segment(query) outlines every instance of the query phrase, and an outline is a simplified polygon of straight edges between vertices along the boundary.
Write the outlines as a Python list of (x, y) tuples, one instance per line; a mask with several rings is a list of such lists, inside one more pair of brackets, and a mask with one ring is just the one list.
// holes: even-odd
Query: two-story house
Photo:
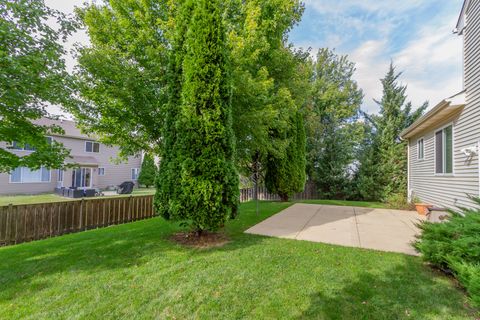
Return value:
[[(0, 194), (31, 194), (51, 192), (57, 187), (97, 188), (102, 189), (118, 185), (125, 181), (137, 181), (142, 161), (141, 157), (131, 157), (126, 161), (119, 163), (114, 163), (119, 151), (118, 147), (109, 147), (82, 133), (75, 125), (74, 121), (60, 120), (54, 120), (43, 118), (35, 122), (44, 125), (56, 124), (63, 128), (64, 134), (47, 137), (63, 144), (70, 152), (71, 158), (66, 162), (75, 164), (75, 168), (64, 170), (52, 170), (48, 168), (43, 168), (33, 171), (23, 167), (17, 168), (9, 174), (0, 173)], [(19, 155), (26, 154), (33, 151), (28, 148), (19, 148), (14, 144), (10, 145), (5, 142), (0, 142), (0, 147), (5, 148), (9, 147), (9, 151)]]
[(465, 0), (455, 31), (459, 36), (463, 36), (464, 44), (464, 91), (442, 101), (408, 128), (402, 132), (402, 138), (408, 140), (408, 184), (409, 196), (411, 200), (418, 199), (425, 203), (443, 207), (454, 208), (459, 206), (466, 207), (474, 207), (474, 203), (470, 200), (469, 196), (480, 197), (480, 171), (479, 167), (480, 135), (480, 0)]

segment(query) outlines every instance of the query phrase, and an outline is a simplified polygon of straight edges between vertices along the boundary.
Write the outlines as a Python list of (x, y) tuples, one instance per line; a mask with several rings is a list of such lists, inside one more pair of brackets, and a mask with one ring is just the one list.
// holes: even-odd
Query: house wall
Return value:
[[(66, 148), (70, 149), (71, 156), (86, 156), (95, 158), (98, 163), (97, 167), (93, 167), (92, 176), (92, 187), (102, 189), (112, 185), (118, 185), (125, 181), (131, 181), (131, 168), (141, 168), (141, 157), (131, 157), (126, 161), (116, 164), (114, 160), (117, 156), (119, 150), (118, 146), (110, 147), (100, 144), (100, 153), (90, 153), (85, 151), (85, 141), (93, 141), (86, 138), (79, 138), (56, 136), (54, 139), (59, 142), (63, 143)], [(51, 178), (50, 182), (28, 183), (9, 183), (9, 174), (0, 173), (0, 194), (34, 194), (39, 193), (52, 192), (57, 185), (58, 178), (57, 175), (57, 170), (51, 170)], [(63, 185), (67, 187), (71, 186), (72, 169), (64, 171), (64, 180)], [(14, 154), (25, 155), (30, 151), (11, 150)], [(105, 176), (98, 175), (98, 167), (103, 167), (105, 170)], [(8, 145), (4, 142), (0, 142), (0, 147), (4, 148)]]
[[(477, 155), (470, 159), (460, 150), (467, 147), (478, 146), (480, 139), (480, 7), (480, 1), (472, 1), (466, 19), (466, 27), (464, 31), (464, 81), (466, 93), (466, 105), (460, 114), (439, 124), (437, 128), (427, 131), (409, 139), (410, 156), (409, 167), (410, 173), (409, 190), (422, 201), (436, 205), (454, 208), (458, 206), (473, 207), (473, 202), (469, 200), (467, 195), (480, 196), (479, 167), (479, 156)], [(435, 175), (434, 154), (434, 132), (449, 122), (454, 122), (454, 171), (452, 176), (441, 176)], [(417, 139), (424, 136), (425, 141), (425, 160), (418, 160)]]

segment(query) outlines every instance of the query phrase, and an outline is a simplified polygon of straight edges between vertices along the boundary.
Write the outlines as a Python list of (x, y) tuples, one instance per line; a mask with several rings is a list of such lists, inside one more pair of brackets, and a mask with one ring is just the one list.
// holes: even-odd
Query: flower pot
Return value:
[(415, 203), (415, 207), (417, 212), (421, 215), (427, 215), (429, 212), (429, 208), (432, 208), (433, 206), (433, 205), (422, 203)]

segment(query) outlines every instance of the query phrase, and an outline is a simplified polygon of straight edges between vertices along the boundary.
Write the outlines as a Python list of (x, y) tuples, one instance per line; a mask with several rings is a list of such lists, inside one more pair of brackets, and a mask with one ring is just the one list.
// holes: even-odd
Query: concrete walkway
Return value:
[(290, 207), (252, 227), (245, 232), (247, 233), (284, 238), (326, 243), (354, 247), (417, 255), (411, 244), (419, 230), (414, 224), (425, 218), (415, 212), (385, 209), (379, 209), (306, 204), (295, 204)]

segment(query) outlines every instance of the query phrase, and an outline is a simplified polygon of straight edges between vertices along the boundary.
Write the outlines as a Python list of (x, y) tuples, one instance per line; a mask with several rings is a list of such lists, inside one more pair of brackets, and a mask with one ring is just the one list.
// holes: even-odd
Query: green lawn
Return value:
[(465, 307), (466, 297), (448, 279), (431, 271), (416, 257), (306, 242), (249, 235), (242, 233), (246, 228), (287, 207), (287, 203), (260, 202), (261, 216), (256, 216), (254, 202), (242, 204), (239, 218), (228, 223), (226, 230), (232, 241), (222, 248), (203, 250), (182, 247), (169, 241), (168, 237), (181, 228), (159, 218), (59, 237), (0, 249), (0, 319), (150, 319), (157, 318), (180, 319), (396, 319), (473, 319), (476, 315)]
[[(29, 204), (40, 203), (57, 202), (75, 200), (68, 198), (62, 197), (52, 193), (45, 193), (47, 194), (29, 195), (2, 196), (0, 196), (0, 206), (12, 204)], [(132, 195), (149, 195), (155, 193), (155, 189), (151, 188), (147, 189), (148, 188), (139, 188), (141, 189), (135, 188)], [(115, 197), (130, 196), (128, 195), (117, 195), (113, 196), (108, 197)]]
[(333, 205), (340, 206), (355, 206), (359, 207), (378, 208), (385, 208), (385, 204), (380, 202), (355, 201), (339, 200), (302, 200), (298, 202), (313, 204)]

